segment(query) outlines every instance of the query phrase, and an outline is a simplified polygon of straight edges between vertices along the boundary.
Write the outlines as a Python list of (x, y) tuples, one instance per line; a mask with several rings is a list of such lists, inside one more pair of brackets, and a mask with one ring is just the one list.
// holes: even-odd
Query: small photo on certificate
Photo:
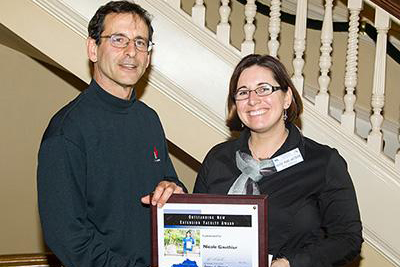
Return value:
[(171, 227), (173, 228), (164, 228), (164, 256), (168, 257), (171, 256), (196, 257), (200, 257), (200, 247), (201, 243), (200, 238), (200, 230), (189, 228), (177, 228)]

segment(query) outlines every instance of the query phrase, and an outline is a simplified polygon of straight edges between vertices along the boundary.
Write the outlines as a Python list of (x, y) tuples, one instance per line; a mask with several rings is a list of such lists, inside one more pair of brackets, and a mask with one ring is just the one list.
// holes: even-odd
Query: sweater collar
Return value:
[(89, 86), (89, 90), (93, 91), (103, 104), (109, 109), (113, 111), (120, 112), (127, 112), (132, 106), (136, 101), (136, 96), (135, 91), (133, 88), (131, 96), (129, 100), (122, 99), (115, 96), (109, 93), (105, 90), (93, 79), (92, 80)]

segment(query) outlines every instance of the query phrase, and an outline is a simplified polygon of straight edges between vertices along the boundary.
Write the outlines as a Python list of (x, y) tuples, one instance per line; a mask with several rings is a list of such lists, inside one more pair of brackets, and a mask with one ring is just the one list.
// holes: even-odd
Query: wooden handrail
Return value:
[(387, 12), (399, 19), (400, 19), (400, 1), (398, 0), (371, 0), (371, 2), (372, 2), (384, 9)]
[(54, 254), (48, 253), (44, 253), (46, 254), (20, 254), (4, 255), (0, 255), (0, 266), (30, 266), (35, 267), (33, 266), (42, 267), (62, 267), (62, 265), (60, 261), (56, 258)]

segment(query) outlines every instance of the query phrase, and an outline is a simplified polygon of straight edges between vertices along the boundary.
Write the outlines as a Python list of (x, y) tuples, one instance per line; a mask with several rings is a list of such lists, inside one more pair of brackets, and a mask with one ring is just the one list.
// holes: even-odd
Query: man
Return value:
[(127, 1), (115, 1), (100, 7), (89, 23), (89, 36), (87, 42), (88, 57), (93, 62), (94, 68), (93, 79), (88, 88), (53, 117), (43, 137), (39, 153), (38, 176), (38, 188), (39, 210), (46, 243), (66, 267), (73, 266), (87, 267), (92, 266), (150, 266), (150, 223), (149, 208), (144, 205), (150, 202), (147, 194), (155, 189), (151, 204), (162, 206), (172, 193), (182, 193), (184, 186), (179, 182), (169, 157), (163, 129), (156, 113), (144, 104), (136, 99), (134, 86), (142, 76), (149, 64), (152, 45), (152, 29), (148, 13), (138, 5)]

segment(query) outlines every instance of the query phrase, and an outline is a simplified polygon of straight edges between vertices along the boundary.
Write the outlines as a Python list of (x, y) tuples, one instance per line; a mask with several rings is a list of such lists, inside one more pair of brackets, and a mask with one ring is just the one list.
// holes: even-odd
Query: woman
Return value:
[(194, 193), (233, 194), (265, 194), (269, 196), (268, 214), (269, 218), (269, 253), (273, 255), (272, 267), (308, 267), (343, 266), (358, 255), (363, 241), (361, 233), (362, 229), (354, 187), (348, 173), (346, 163), (336, 150), (304, 137), (294, 123), (302, 111), (302, 102), (284, 66), (276, 59), (270, 56), (250, 55), (241, 60), (236, 67), (230, 80), (228, 109), (229, 113), (227, 124), (231, 130), (242, 131), (238, 139), (219, 144), (210, 150), (204, 161), (195, 183)]
[(193, 245), (194, 247), (195, 242), (194, 238), (193, 238), (190, 230), (186, 232), (186, 236), (183, 240), (183, 252), (184, 256), (187, 256), (187, 252), (190, 251), (190, 253), (193, 249)]

